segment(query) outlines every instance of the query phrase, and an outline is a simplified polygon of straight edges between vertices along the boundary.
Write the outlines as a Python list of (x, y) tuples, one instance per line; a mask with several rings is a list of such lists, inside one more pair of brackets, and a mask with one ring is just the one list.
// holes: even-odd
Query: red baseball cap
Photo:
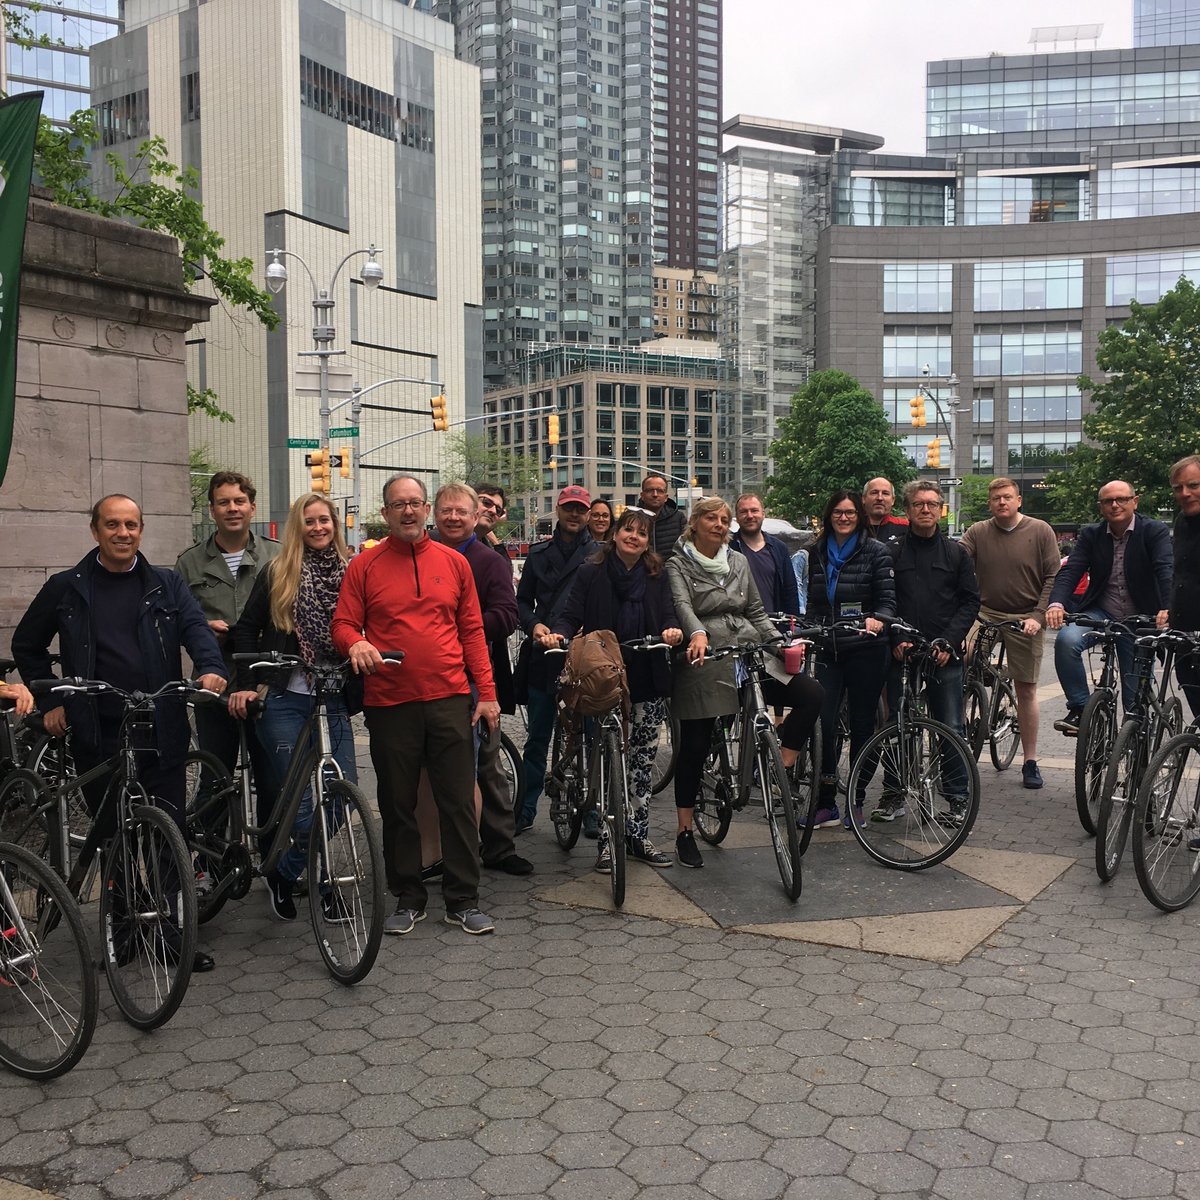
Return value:
[(578, 503), (588, 508), (591, 504), (591, 497), (587, 490), (578, 485), (568, 485), (559, 493), (556, 504), (560, 506), (569, 503)]

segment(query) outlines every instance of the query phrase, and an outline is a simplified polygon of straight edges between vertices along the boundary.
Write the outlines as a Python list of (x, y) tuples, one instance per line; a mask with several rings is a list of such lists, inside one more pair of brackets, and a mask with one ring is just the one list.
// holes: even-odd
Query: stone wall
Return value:
[(212, 300), (189, 293), (181, 284), (181, 264), (176, 239), (53, 204), (43, 194), (31, 197), (23, 261), (13, 449), (0, 495), (0, 653), (7, 654), (12, 628), (48, 575), (75, 564), (93, 543), (88, 527), (91, 504), (104, 493), (124, 492), (141, 502), (147, 524), (142, 547), (151, 563), (173, 565), (176, 553), (191, 542), (185, 362), (185, 338), (195, 323), (207, 320)]

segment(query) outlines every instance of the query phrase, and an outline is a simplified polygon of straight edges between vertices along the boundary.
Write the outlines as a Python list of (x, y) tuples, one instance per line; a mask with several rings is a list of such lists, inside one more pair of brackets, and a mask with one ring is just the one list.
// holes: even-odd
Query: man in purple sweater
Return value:
[[(466, 483), (449, 483), (440, 488), (435, 497), (433, 511), (437, 540), (463, 554), (473, 574), (483, 620), (484, 632), (493, 659), (502, 654), (507, 662), (507, 638), (517, 626), (517, 608), (510, 560), (477, 536), (479, 497)], [(476, 771), (481, 783), (482, 808), (480, 822), (481, 850), (483, 865), (515, 875), (530, 874), (533, 864), (516, 853), (514, 799), (498, 766), (499, 729), (479, 746)]]

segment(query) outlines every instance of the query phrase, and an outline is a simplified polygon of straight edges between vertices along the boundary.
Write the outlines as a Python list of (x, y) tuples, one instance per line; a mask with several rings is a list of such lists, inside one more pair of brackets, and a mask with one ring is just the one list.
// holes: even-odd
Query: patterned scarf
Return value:
[(309, 663), (318, 664), (339, 662), (331, 641), (331, 620), (346, 567), (334, 546), (316, 552), (306, 547), (302, 561), (300, 583), (295, 602), (293, 617), (302, 655)]

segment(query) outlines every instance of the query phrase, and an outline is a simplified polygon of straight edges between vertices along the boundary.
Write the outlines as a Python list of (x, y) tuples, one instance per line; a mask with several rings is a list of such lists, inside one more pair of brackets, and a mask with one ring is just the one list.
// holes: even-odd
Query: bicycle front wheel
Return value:
[(850, 807), (852, 831), (868, 855), (885, 866), (906, 870), (925, 869), (945, 860), (966, 841), (977, 816), (979, 797), (979, 771), (967, 743), (948, 726), (926, 717), (906, 717), (902, 729), (896, 722), (873, 734), (856, 760), (850, 776), (850, 797), (859, 797), (865, 819), (863, 826), (853, 819), (854, 807)]
[(515, 805), (524, 794), (524, 768), (522, 758), (513, 741), (505, 733), (499, 732), (499, 765), (505, 776)]
[[(573, 739), (569, 739), (562, 720), (556, 718), (551, 751), (550, 769), (545, 789), (550, 798), (550, 816), (556, 839), (561, 848), (566, 851), (571, 850), (577, 842), (582, 826), (584, 806), (579, 793), (580, 782), (577, 777)], [(583, 737), (582, 731), (577, 731), (574, 737)]]
[(1117, 736), (1116, 696), (1111, 690), (1105, 688), (1097, 691), (1089, 698), (1081, 716), (1077, 738), (1075, 757), (1075, 796), (1079, 820), (1085, 831), (1092, 835), (1096, 834), (1103, 785), (1110, 757)]
[(1139, 883), (1146, 897), (1158, 908), (1167, 912), (1177, 911), (1190, 903), (1200, 891), (1200, 848), (1192, 848), (1200, 835), (1200, 736), (1189, 733), (1173, 738), (1164, 744), (1148, 765), (1139, 792), (1132, 828), (1132, 854)]
[(757, 739), (755, 768), (771, 836), (772, 846), (785, 893), (792, 902), (798, 899), (802, 886), (800, 838), (797, 827), (796, 812), (786, 770), (783, 763), (778, 743), (773, 733), (761, 733)]
[(1012, 682), (1008, 678), (998, 677), (995, 683), (989, 715), (989, 747), (992, 763), (997, 771), (1007, 770), (1015, 757), (1020, 737), (1016, 698)]
[(982, 682), (976, 679), (969, 682), (965, 690), (964, 705), (966, 740), (976, 761), (980, 759), (984, 745), (988, 738), (988, 724), (989, 708), (987, 691)]
[(349, 986), (366, 977), (376, 959), (382, 939), (385, 914), (385, 873), (381, 837), (367, 810), (365, 798), (357, 786), (344, 779), (326, 779), (309, 834), (308, 856), (309, 908), (318, 948), (330, 974), (338, 982)]
[(797, 758), (788, 772), (798, 829), (800, 855), (804, 854), (811, 840), (816, 812), (819, 806), (820, 756), (820, 733), (818, 727), (806, 738)]
[(603, 735), (598, 766), (601, 772), (599, 784), (603, 791), (603, 797), (597, 795), (597, 800), (603, 799), (604, 809), (603, 818), (607, 825), (611, 865), (610, 880), (614, 907), (620, 908), (624, 902), (626, 887), (626, 870), (627, 786), (624, 760), (619, 742), (615, 734), (610, 731)]
[(52, 868), (18, 845), (4, 844), (0, 846), (0, 1062), (18, 1074), (36, 1080), (54, 1079), (72, 1068), (84, 1054), (92, 1039), (98, 1011), (98, 989), (87, 937), (77, 904)]
[(197, 941), (197, 910), (191, 859), (179, 828), (166, 812), (147, 804), (138, 804), (114, 838), (104, 861), (100, 914), (105, 968), (112, 994), (126, 1020), (142, 1030), (162, 1026), (176, 1011), (190, 982)]
[(230, 896), (230, 889), (218, 887), (235, 861), (248, 873), (250, 864), (239, 856), (229, 854), (235, 822), (234, 806), (241, 801), (232, 779), (219, 759), (211, 753), (196, 750), (188, 753), (185, 760), (186, 791), (185, 796), (187, 843), (194, 862), (198, 920), (201, 925), (216, 916)]
[(1105, 774), (1096, 824), (1095, 867), (1101, 882), (1109, 882), (1118, 872), (1128, 836), (1141, 774), (1140, 767), (1143, 761), (1142, 722), (1139, 718), (1127, 718), (1119, 729)]
[(57, 824), (52, 810), (43, 810), (48, 794), (46, 782), (30, 769), (18, 768), (8, 773), (0, 787), (0, 840), (22, 847), (39, 859), (48, 860), (53, 831)]
[(713, 741), (703, 766), (693, 812), (694, 828), (704, 841), (711, 845), (719, 845), (727, 835), (732, 816), (732, 770), (729, 754), (729, 745), (725, 731), (719, 724), (714, 727)]

